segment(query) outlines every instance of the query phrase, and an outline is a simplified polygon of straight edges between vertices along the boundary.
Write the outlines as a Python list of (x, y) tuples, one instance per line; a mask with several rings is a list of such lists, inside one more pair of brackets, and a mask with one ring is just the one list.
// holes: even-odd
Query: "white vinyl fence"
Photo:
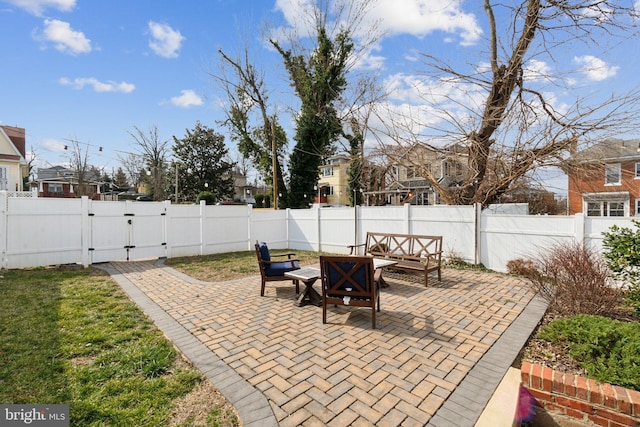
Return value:
[(581, 242), (601, 250), (603, 234), (613, 225), (633, 228), (632, 218), (597, 218), (580, 215), (570, 216), (543, 216), (509, 215), (481, 212), (478, 206), (396, 206), (344, 208), (317, 208), (298, 210), (263, 210), (240, 206), (174, 205), (167, 202), (133, 202), (94, 201), (87, 199), (23, 198), (11, 197), (5, 192), (0, 192), (0, 267), (4, 269), (63, 264), (81, 264), (85, 266), (108, 261), (186, 256), (252, 250), (255, 240), (266, 241), (272, 249), (310, 250), (337, 253), (348, 253), (347, 245), (363, 243), (367, 231), (442, 235), (445, 256), (455, 256), (497, 271), (506, 271), (506, 264), (511, 259), (534, 256), (559, 242)]

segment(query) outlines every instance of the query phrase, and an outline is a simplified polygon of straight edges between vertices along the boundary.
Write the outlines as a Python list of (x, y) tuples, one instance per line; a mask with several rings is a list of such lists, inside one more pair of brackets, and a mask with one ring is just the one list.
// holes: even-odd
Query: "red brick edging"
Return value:
[(531, 393), (542, 407), (550, 411), (559, 412), (571, 417), (590, 421), (599, 426), (609, 427), (630, 426), (640, 426), (640, 392), (570, 374), (557, 371), (544, 366), (524, 361), (521, 368), (521, 375), (522, 383)]

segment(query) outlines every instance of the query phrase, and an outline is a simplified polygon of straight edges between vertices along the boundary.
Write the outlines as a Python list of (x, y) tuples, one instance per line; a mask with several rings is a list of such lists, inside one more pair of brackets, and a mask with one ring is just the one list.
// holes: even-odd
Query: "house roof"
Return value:
[(25, 129), (17, 127), (2, 125), (0, 125), (0, 134), (5, 136), (8, 143), (13, 146), (9, 150), (13, 152), (4, 152), (0, 153), (0, 159), (16, 161), (26, 165), (25, 145), (26, 145)]
[(577, 153), (573, 156), (573, 160), (578, 161), (591, 161), (595, 160), (602, 161), (610, 161), (631, 160), (640, 159), (640, 139), (625, 140), (612, 138), (605, 140)]
[[(77, 174), (73, 169), (67, 168), (63, 166), (55, 166), (48, 168), (39, 168), (37, 172), (37, 181), (52, 181), (56, 182), (58, 181), (67, 182), (71, 180), (76, 182)], [(87, 178), (88, 182), (97, 183), (100, 179), (93, 173), (89, 171)]]

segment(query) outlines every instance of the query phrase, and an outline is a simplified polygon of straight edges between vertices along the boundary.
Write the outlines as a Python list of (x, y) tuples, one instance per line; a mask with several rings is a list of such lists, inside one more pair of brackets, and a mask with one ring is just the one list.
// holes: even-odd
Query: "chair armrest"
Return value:
[(290, 260), (291, 258), (291, 256), (295, 256), (295, 253), (284, 253), (282, 254), (270, 254), (271, 258), (276, 257), (280, 257), (287, 256)]
[(298, 259), (293, 259), (289, 258), (289, 259), (281, 261), (261, 261), (264, 265), (268, 265), (273, 264), (287, 262), (291, 262), (293, 266), (294, 261), (295, 262), (301, 263), (300, 262)]
[(364, 244), (353, 245), (349, 245), (346, 247), (350, 249), (350, 255), (353, 255), (354, 253), (355, 248), (362, 247), (366, 246), (366, 244), (362, 243)]
[(381, 268), (374, 270), (374, 283), (377, 285), (379, 285), (382, 274), (383, 269)]

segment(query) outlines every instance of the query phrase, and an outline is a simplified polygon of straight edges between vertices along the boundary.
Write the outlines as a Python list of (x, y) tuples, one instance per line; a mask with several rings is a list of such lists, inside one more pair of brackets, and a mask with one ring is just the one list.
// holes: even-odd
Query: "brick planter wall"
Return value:
[(521, 378), (523, 384), (537, 400), (540, 405), (549, 411), (558, 412), (577, 419), (588, 420), (599, 426), (611, 427), (628, 426), (640, 426), (640, 392), (570, 374), (559, 372), (547, 367), (527, 362), (523, 362), (521, 369)]

